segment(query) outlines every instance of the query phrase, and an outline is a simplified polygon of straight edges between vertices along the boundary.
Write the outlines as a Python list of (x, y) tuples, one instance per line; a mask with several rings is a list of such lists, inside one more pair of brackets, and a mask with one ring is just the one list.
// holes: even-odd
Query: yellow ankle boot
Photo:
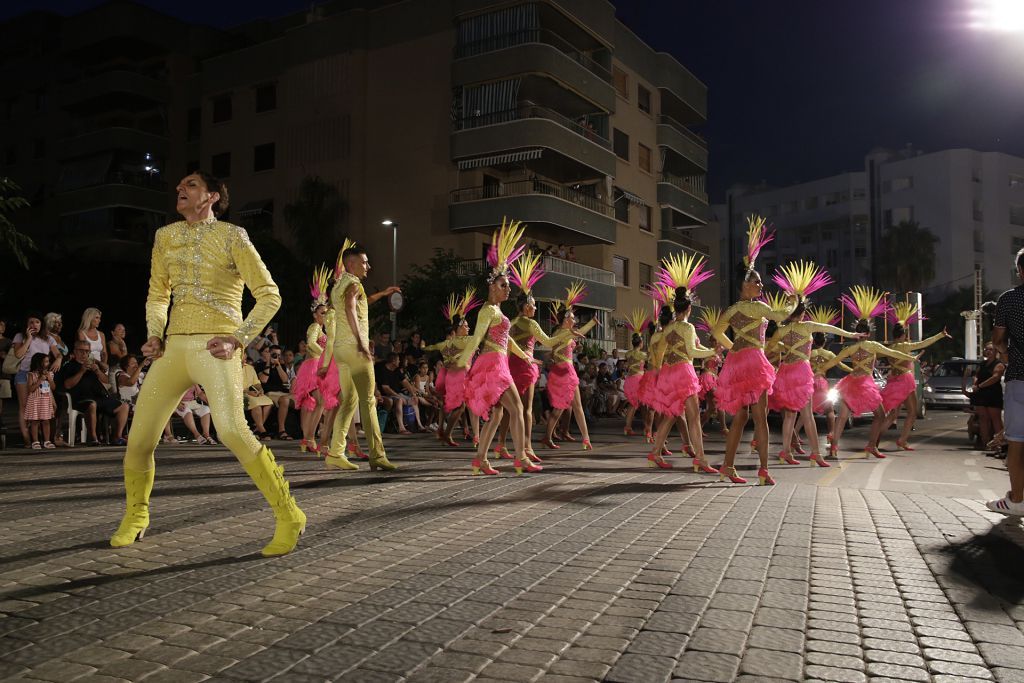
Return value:
[(398, 469), (398, 467), (389, 461), (385, 455), (382, 452), (379, 456), (375, 457), (372, 454), (369, 461), (369, 466), (371, 471), (379, 469), (387, 471), (394, 471)]
[(122, 547), (130, 545), (144, 537), (145, 532), (149, 525), (149, 514), (148, 507), (150, 495), (154, 481), (155, 467), (145, 471), (131, 470), (126, 467), (124, 471), (124, 478), (126, 494), (126, 511), (117, 530), (110, 540), (110, 546), (115, 547)]
[(245, 469), (273, 509), (276, 525), (274, 536), (271, 542), (262, 549), (262, 556), (274, 556), (287, 554), (295, 548), (299, 538), (304, 531), (306, 523), (306, 517), (290, 494), (288, 484), (283, 475), (283, 467), (277, 465), (272, 453), (268, 448), (262, 447), (254, 460), (244, 464)]
[(347, 457), (343, 449), (336, 453), (331, 453), (324, 458), (325, 468), (329, 469), (332, 467), (345, 470), (358, 470), (359, 468), (358, 464), (351, 462)]

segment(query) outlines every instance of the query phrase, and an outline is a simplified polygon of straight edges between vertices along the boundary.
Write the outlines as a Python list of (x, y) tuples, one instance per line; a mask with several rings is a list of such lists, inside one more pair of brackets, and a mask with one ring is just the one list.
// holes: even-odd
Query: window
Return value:
[(783, 212), (786, 214), (790, 214), (798, 212), (798, 201), (792, 200), (793, 201), (788, 201), (783, 204)]
[(891, 215), (892, 225), (897, 225), (901, 223), (910, 222), (914, 220), (914, 206), (908, 207), (898, 207), (890, 210)]
[(863, 188), (855, 188), (853, 191), (853, 200), (862, 200), (866, 198), (866, 190)]
[(912, 189), (914, 185), (912, 176), (905, 176), (892, 179), (891, 188), (893, 192), (899, 191), (907, 189)]
[(974, 220), (979, 221), (983, 221), (983, 211), (980, 199), (973, 199), (972, 204), (972, 215)]
[(620, 97), (628, 101), (629, 99), (629, 87), (628, 76), (625, 72), (614, 66), (612, 66), (612, 72), (613, 84), (618, 95)]
[(40, 159), (45, 157), (46, 151), (45, 139), (37, 137), (33, 141), (33, 159)]
[(830, 206), (838, 204), (840, 201), (840, 192), (833, 192), (825, 195), (825, 205)]
[(651, 92), (639, 83), (637, 86), (637, 104), (640, 111), (650, 114), (652, 110), (651, 107)]
[(612, 269), (614, 273), (616, 286), (629, 287), (629, 259), (618, 256), (613, 256), (612, 261)]
[(984, 252), (984, 235), (983, 230), (975, 228), (973, 231), (972, 239), (975, 252)]
[(866, 247), (862, 246), (856, 246), (855, 249), (855, 257), (860, 258), (866, 258), (867, 254)]
[(213, 98), (212, 103), (213, 108), (212, 115), (212, 122), (216, 124), (232, 120), (232, 95), (229, 93)]
[(832, 230), (828, 229), (823, 229), (821, 236), (821, 241), (826, 242), (831, 242), (834, 238), (834, 234)]
[(638, 165), (640, 169), (648, 173), (651, 173), (651, 149), (643, 144), (638, 143)]
[(816, 196), (805, 198), (804, 203), (804, 207), (809, 210), (818, 208), (818, 197)]
[(626, 161), (629, 161), (629, 153), (630, 143), (629, 136), (616, 128), (613, 131), (613, 145), (615, 154), (620, 158)]
[(813, 228), (805, 228), (800, 231), (800, 243), (803, 245), (813, 244), (816, 240), (816, 230)]
[(621, 188), (613, 187), (613, 197), (615, 216), (615, 220), (625, 223), (629, 223), (629, 201)]
[(1024, 187), (1024, 175), (1016, 174), (1009, 174), (1009, 187), (1014, 188)]
[(653, 267), (649, 264), (641, 263), (639, 265), (639, 286), (643, 289), (653, 283)]
[(197, 107), (195, 108), (189, 108), (187, 115), (187, 141), (194, 141), (199, 139), (201, 134), (201, 108)]
[(276, 84), (272, 83), (258, 86), (255, 93), (255, 111), (258, 113), (269, 111), (276, 109)]
[(829, 248), (826, 253), (826, 267), (833, 268), (838, 266), (838, 250), (833, 248)]
[(980, 169), (976, 168), (972, 168), (972, 182), (977, 183), (982, 183), (982, 174)]
[(886, 209), (883, 214), (883, 226), (888, 228), (893, 226), (893, 213), (891, 209)]
[(652, 232), (652, 207), (645, 205), (640, 205), (640, 218), (639, 225), (640, 229), (648, 232)]
[(1010, 205), (1009, 210), (1009, 222), (1014, 225), (1024, 225), (1024, 206), (1020, 205)]
[(218, 178), (226, 178), (231, 176), (231, 152), (224, 152), (211, 156), (211, 173)]
[(268, 143), (254, 146), (254, 164), (253, 168), (254, 172), (257, 172), (274, 169), (275, 165), (275, 143)]

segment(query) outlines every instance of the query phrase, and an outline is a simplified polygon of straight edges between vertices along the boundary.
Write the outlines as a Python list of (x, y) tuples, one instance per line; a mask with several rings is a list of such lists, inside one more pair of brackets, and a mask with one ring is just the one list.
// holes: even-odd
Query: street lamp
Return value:
[[(392, 283), (393, 285), (397, 283), (397, 235), (398, 223), (392, 220), (387, 218), (381, 221), (382, 226), (392, 228), (393, 240)], [(393, 311), (390, 313), (391, 323), (391, 338), (393, 342), (397, 337), (397, 312)]]

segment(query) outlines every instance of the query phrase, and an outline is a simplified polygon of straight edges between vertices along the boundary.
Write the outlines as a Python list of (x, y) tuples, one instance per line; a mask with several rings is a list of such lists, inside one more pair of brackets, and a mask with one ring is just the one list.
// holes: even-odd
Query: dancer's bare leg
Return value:
[(844, 402), (841, 406), (838, 417), (834, 424), (833, 431), (833, 437), (832, 442), (833, 450), (838, 453), (841, 437), (850, 416), (850, 410)]
[(911, 392), (908, 396), (903, 405), (906, 409), (907, 413), (904, 422), (899, 441), (900, 444), (907, 445), (912, 430), (917, 417), (918, 409), (918, 400), (916, 392)]
[(726, 442), (726, 450), (723, 465), (724, 469), (734, 467), (735, 458), (748, 418), (748, 407), (744, 406), (737, 411), (729, 428), (729, 433)]
[(700, 423), (700, 412), (699, 401), (695, 395), (687, 398), (685, 405), (686, 423), (689, 430), (690, 444), (694, 452), (694, 456), (701, 462), (706, 462), (703, 441), (703, 435)]
[(577, 423), (581, 431), (583, 441), (590, 443), (590, 438), (588, 427), (583, 411), (580, 392), (578, 387), (575, 388), (571, 407)]
[(811, 450), (811, 454), (820, 454), (820, 442), (817, 430), (812, 407), (813, 401), (813, 397), (801, 410), (799, 414), (800, 419)]
[(755, 437), (757, 441), (760, 468), (766, 469), (768, 464), (769, 432), (767, 420), (767, 393), (762, 393), (759, 399), (752, 407), (752, 411), (754, 422)]

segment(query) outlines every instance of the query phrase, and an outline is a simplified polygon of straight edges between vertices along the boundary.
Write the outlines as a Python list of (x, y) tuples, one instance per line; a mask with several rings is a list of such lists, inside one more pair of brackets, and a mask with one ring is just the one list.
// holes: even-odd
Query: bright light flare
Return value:
[(972, 0), (973, 5), (970, 11), (969, 27), (976, 30), (989, 31), (1004, 33), (1024, 32), (1024, 0)]

